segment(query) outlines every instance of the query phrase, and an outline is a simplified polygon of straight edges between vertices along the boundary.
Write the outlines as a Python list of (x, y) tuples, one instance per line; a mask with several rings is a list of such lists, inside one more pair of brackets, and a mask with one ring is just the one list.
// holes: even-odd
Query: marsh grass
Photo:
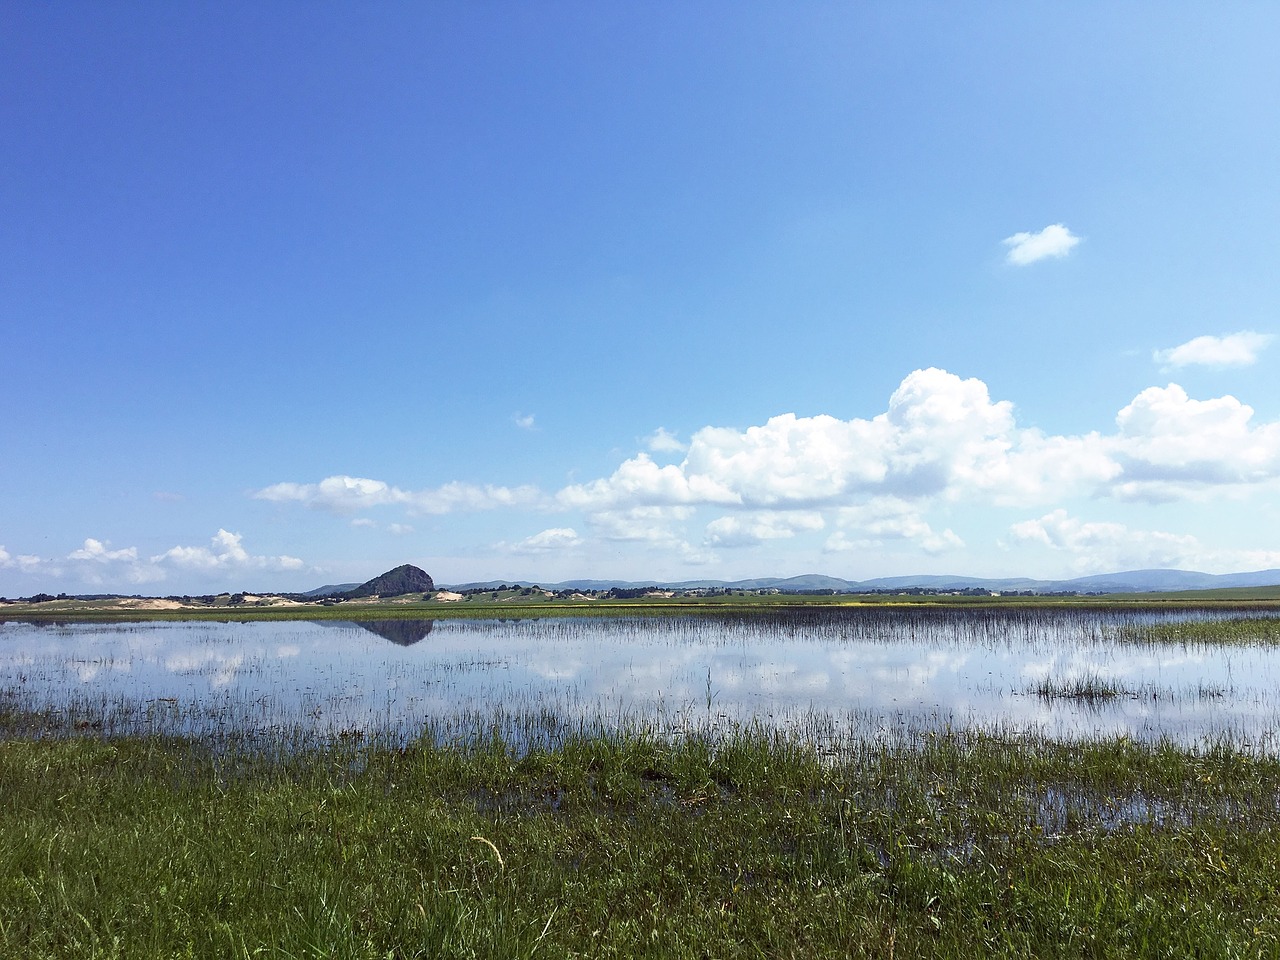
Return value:
[[(437, 729), (400, 748), (350, 737), (293, 750), (214, 750), (202, 741), (156, 735), (109, 737), (92, 728), (41, 738), (21, 734), (9, 714), (10, 734), (0, 747), (0, 955), (7, 957), (676, 957), (1271, 956), (1280, 950), (1279, 762), (1222, 744), (1195, 750), (1117, 739), (1067, 745), (1035, 736), (965, 730), (854, 740), (819, 748), (805, 738), (753, 726), (659, 738), (640, 728), (592, 731), (565, 725), (538, 746), (512, 744), (499, 723), (448, 739)], [(51, 726), (45, 717), (29, 720), (28, 731)]]
[(1126, 688), (1122, 682), (1116, 679), (1095, 674), (1087, 674), (1068, 678), (1048, 676), (1042, 679), (1031, 687), (1031, 692), (1043, 700), (1068, 700), (1093, 705), (1108, 703), (1123, 697), (1137, 698), (1140, 694), (1139, 690)]
[(1280, 617), (1239, 616), (1237, 617), (1215, 618), (1192, 617), (1188, 619), (1160, 620), (1149, 623), (1132, 623), (1121, 625), (1115, 632), (1116, 639), (1123, 642), (1152, 643), (1179, 643), (1191, 645), (1224, 646), (1280, 645)]
[[(1280, 760), (1240, 737), (1185, 746), (1117, 737), (1063, 741), (998, 725), (916, 725), (873, 715), (854, 723), (821, 711), (783, 727), (722, 719), (719, 689), (708, 670), (679, 711), (580, 715), (558, 702), (507, 698), (499, 705), (341, 729), (314, 724), (271, 701), (220, 695), (191, 699), (76, 693), (48, 698), (46, 686), (20, 678), (0, 693), (0, 957), (1082, 957), (1280, 956)], [(1138, 610), (1114, 627), (1069, 609), (976, 607), (958, 612), (923, 607), (744, 615), (745, 636), (893, 637), (1017, 645), (1068, 618), (1084, 642), (1151, 638), (1152, 618)], [(1167, 690), (1088, 676), (1046, 679), (1045, 698), (1068, 705), (1152, 695), (1208, 700), (1235, 694), (1229, 680)], [(1258, 643), (1273, 622), (1237, 628), (1197, 614), (1186, 636), (1151, 642)], [(655, 629), (654, 620), (617, 618), (608, 630), (620, 642)], [(569, 634), (575, 627), (552, 620), (538, 629)], [(678, 640), (686, 627), (671, 619), (664, 627)], [(458, 661), (454, 672), (493, 665)]]

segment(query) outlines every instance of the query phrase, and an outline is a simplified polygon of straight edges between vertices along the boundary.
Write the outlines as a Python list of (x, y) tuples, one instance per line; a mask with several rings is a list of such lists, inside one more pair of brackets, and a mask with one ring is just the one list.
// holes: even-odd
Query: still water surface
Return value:
[[(393, 621), (165, 622), (90, 624), (0, 623), (0, 690), (26, 706), (98, 710), (118, 718), (117, 730), (152, 725), (198, 734), (231, 727), (302, 730), (327, 736), (352, 731), (412, 738), (430, 721), (504, 714), (639, 723), (657, 731), (753, 722), (834, 736), (958, 726), (1040, 731), (1058, 738), (1118, 734), (1190, 744), (1225, 737), (1263, 751), (1278, 752), (1280, 649), (1270, 646), (1231, 646), (1121, 641), (1120, 628), (1174, 618), (1221, 616), (1210, 612), (1148, 613), (1039, 609), (947, 611), (869, 609), (784, 617)], [(1105, 700), (1042, 696), (1035, 691), (1047, 679), (1064, 685), (1079, 678), (1107, 681), (1123, 693)]]

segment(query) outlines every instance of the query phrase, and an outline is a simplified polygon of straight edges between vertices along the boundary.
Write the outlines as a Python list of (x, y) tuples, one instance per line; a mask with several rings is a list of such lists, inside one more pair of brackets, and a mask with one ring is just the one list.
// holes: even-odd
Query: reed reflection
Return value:
[[(390, 619), (361, 621), (63, 623), (0, 623), (0, 694), (50, 708), (80, 700), (103, 704), (180, 704), (164, 710), (204, 717), (216, 701), (221, 723), (294, 724), (321, 731), (394, 727), (410, 734), (430, 719), (492, 714), (551, 713), (564, 720), (608, 714), (654, 723), (732, 721), (795, 725), (802, 718), (911, 718), (917, 723), (1033, 729), (1064, 736), (1116, 733), (1194, 741), (1228, 731), (1263, 732), (1277, 727), (1280, 644), (1217, 646), (1135, 639), (1134, 628), (1171, 622), (1171, 614), (1127, 611), (983, 610), (972, 611), (820, 611), (798, 617), (559, 619), (492, 621)], [(1210, 615), (1190, 610), (1183, 620)]]

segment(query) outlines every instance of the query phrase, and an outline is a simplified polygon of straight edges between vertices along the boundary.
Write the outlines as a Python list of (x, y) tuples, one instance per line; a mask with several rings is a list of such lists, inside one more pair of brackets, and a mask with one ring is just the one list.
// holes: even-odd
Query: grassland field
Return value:
[(839, 594), (835, 595), (759, 594), (745, 591), (713, 596), (569, 599), (517, 590), (477, 592), (447, 603), (421, 596), (351, 600), (327, 605), (318, 602), (286, 604), (267, 598), (235, 603), (232, 595), (221, 595), (209, 603), (190, 603), (169, 609), (147, 606), (133, 598), (98, 600), (59, 599), (36, 603), (0, 603), (0, 620), (196, 620), (445, 619), (457, 617), (640, 616), (771, 613), (782, 615), (793, 612), (873, 606), (947, 607), (960, 609), (999, 606), (1093, 609), (1146, 607), (1155, 610), (1202, 607), (1230, 610), (1280, 611), (1280, 586), (1163, 593), (1057, 596), (970, 596), (950, 594)]

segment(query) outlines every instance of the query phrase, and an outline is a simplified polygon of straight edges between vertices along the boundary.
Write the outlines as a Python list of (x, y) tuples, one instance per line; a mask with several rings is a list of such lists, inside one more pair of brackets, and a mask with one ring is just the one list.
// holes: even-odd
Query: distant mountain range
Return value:
[[(491, 590), (501, 587), (539, 587), (551, 591), (665, 590), (716, 589), (741, 590), (775, 590), (792, 593), (867, 593), (988, 591), (993, 593), (1072, 594), (1127, 594), (1280, 587), (1280, 569), (1218, 575), (1171, 569), (1146, 569), (1057, 580), (1025, 578), (986, 578), (938, 575), (888, 577), (857, 581), (816, 574), (784, 578), (762, 578), (738, 580), (636, 581), (584, 579), (555, 582), (535, 582), (527, 580), (493, 580), (439, 585), (424, 571), (407, 563), (363, 583), (327, 584), (302, 593), (284, 593), (283, 597), (339, 600), (375, 596), (429, 595), (438, 590)], [(28, 599), (34, 602), (59, 599), (102, 600), (121, 598), (121, 594), (80, 595), (71, 597), (40, 594)]]
[[(1216, 589), (1280, 585), (1280, 570), (1274, 569), (1255, 572), (1217, 575), (1198, 572), (1166, 569), (1149, 569), (1088, 576), (1063, 580), (1046, 580), (1027, 578), (984, 578), (938, 575), (901, 576), (855, 581), (815, 574), (784, 578), (762, 578), (733, 581), (715, 580), (672, 581), (573, 580), (553, 583), (536, 583), (526, 580), (495, 580), (447, 585), (449, 590), (492, 589), (502, 585), (523, 587), (536, 585), (551, 590), (595, 590), (647, 588), (678, 589), (716, 588), (742, 590), (776, 589), (788, 592), (832, 591), (843, 592), (875, 592), (920, 589), (943, 591), (982, 589), (997, 592), (1029, 591), (1036, 593), (1137, 593)], [(352, 585), (340, 585), (320, 590), (339, 590)]]
[(319, 597), (334, 596), (346, 593), (348, 591), (359, 587), (362, 584), (354, 583), (334, 584), (329, 584), (300, 593), (298, 596), (305, 597)]

